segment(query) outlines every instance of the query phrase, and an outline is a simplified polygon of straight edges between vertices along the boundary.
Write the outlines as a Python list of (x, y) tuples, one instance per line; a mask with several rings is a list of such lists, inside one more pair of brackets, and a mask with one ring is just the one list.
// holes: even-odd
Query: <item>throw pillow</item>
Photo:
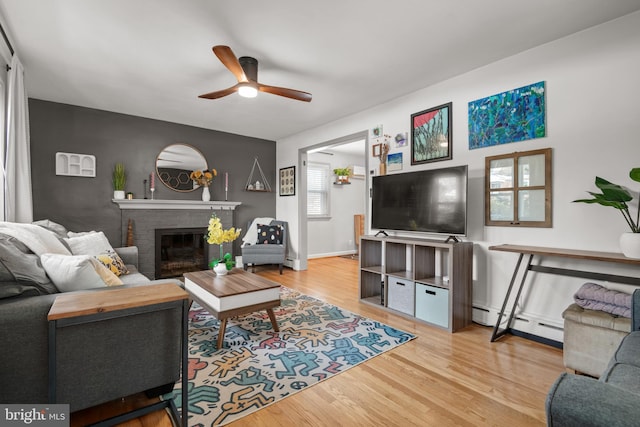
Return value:
[(84, 235), (96, 233), (95, 229), (94, 231), (76, 232), (72, 231), (68, 231), (66, 238), (67, 237), (72, 238), (77, 237), (84, 236)]
[(71, 249), (72, 255), (89, 255), (94, 256), (109, 252), (114, 252), (114, 250), (106, 237), (102, 231), (98, 232), (90, 232), (86, 234), (77, 235), (64, 239)]
[(265, 217), (259, 217), (254, 219), (248, 227), (246, 231), (245, 235), (242, 239), (242, 246), (252, 245), (257, 243), (257, 224), (269, 224), (275, 218)]
[(40, 226), (53, 232), (60, 238), (66, 238), (67, 236), (68, 230), (63, 226), (47, 219), (43, 219), (45, 220), (34, 221), (32, 224)]
[(120, 257), (115, 251), (108, 251), (108, 252), (94, 256), (97, 260), (117, 276), (129, 273), (128, 269), (126, 267), (124, 261)]
[(90, 289), (122, 284), (120, 280), (97, 260), (91, 256), (83, 255), (71, 255), (43, 254), (40, 258), (43, 266), (48, 275), (60, 292), (67, 292), (79, 290)]
[(101, 278), (107, 286), (116, 286), (124, 284), (122, 280), (117, 276), (108, 268), (98, 261), (94, 259), (91, 262), (94, 267), (96, 272)]
[(257, 227), (258, 235), (257, 240), (257, 244), (282, 244), (282, 228), (278, 225), (270, 225), (258, 224)]
[(0, 233), (0, 299), (18, 296), (32, 296), (57, 293), (58, 291), (47, 275), (41, 264), (39, 257), (33, 253), (23, 244), (15, 238)]

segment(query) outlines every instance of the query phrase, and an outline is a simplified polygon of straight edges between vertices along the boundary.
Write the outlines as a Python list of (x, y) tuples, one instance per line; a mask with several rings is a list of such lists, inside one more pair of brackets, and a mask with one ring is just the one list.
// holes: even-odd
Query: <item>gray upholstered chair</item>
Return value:
[[(246, 244), (241, 248), (242, 254), (242, 261), (245, 272), (250, 264), (252, 268), (256, 265), (275, 264), (279, 265), (279, 271), (281, 275), (283, 271), (283, 266), (287, 249), (288, 227), (288, 223), (285, 221), (272, 220), (268, 225), (272, 226), (276, 225), (281, 227), (281, 232), (280, 243), (257, 244)], [(251, 222), (249, 222), (247, 229), (247, 233), (254, 232), (251, 228)]]

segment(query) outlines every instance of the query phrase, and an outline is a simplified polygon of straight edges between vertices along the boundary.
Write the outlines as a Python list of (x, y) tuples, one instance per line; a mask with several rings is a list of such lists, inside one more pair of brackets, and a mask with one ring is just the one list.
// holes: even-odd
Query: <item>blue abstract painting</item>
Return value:
[(545, 88), (545, 82), (540, 82), (494, 95), (468, 103), (469, 149), (474, 149), (537, 138), (546, 137)]

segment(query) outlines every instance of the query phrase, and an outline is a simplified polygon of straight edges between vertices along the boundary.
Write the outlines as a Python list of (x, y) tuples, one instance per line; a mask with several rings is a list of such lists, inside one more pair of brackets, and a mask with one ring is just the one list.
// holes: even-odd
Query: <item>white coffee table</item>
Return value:
[(209, 270), (185, 273), (185, 289), (190, 295), (192, 299), (196, 301), (220, 321), (220, 327), (217, 344), (218, 349), (222, 348), (228, 318), (263, 310), (267, 311), (274, 330), (280, 331), (272, 308), (280, 306), (280, 284), (240, 269), (234, 269), (226, 275), (220, 276)]

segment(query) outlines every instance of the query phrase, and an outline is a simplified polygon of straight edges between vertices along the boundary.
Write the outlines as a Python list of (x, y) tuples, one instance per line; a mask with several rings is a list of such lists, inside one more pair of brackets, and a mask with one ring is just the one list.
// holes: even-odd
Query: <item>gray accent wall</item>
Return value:
[[(228, 200), (242, 203), (234, 213), (235, 225), (244, 228), (253, 217), (275, 217), (277, 190), (275, 141), (255, 138), (134, 116), (34, 99), (30, 99), (29, 103), (34, 220), (49, 219), (59, 223), (73, 231), (102, 230), (114, 247), (123, 245), (121, 225), (121, 210), (112, 202), (113, 192), (111, 176), (115, 162), (123, 162), (127, 172), (126, 192), (133, 192), (135, 198), (143, 198), (143, 182), (155, 169), (155, 159), (162, 148), (175, 143), (184, 143), (194, 146), (204, 154), (210, 168), (216, 168), (219, 174), (210, 187), (212, 200), (224, 200), (224, 173), (229, 172), (229, 185)], [(55, 152), (87, 154), (96, 155), (96, 178), (59, 176), (55, 172)], [(248, 192), (244, 190), (256, 156), (273, 192)], [(187, 193), (176, 192), (164, 186), (156, 176), (155, 199), (201, 200), (201, 190)], [(239, 255), (240, 238), (234, 242), (234, 254)]]

